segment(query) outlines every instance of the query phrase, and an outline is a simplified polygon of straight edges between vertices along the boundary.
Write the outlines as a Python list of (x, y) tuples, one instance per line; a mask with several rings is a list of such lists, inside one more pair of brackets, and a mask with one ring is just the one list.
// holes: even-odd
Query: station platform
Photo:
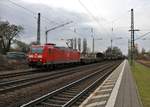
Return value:
[(132, 76), (132, 74), (130, 70), (130, 66), (127, 60), (125, 60), (110, 74), (101, 85), (78, 107), (142, 107), (142, 105), (137, 89), (135, 82)]

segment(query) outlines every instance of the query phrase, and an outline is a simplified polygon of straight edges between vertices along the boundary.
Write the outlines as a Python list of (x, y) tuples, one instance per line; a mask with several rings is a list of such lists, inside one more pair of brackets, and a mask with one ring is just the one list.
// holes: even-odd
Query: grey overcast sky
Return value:
[[(42, 17), (41, 18), (41, 42), (44, 43), (45, 41), (45, 35), (44, 33), (46, 28), (48, 29), (58, 25), (70, 21), (75, 22), (64, 27), (48, 33), (48, 42), (52, 42), (57, 44), (61, 46), (61, 45), (65, 46), (65, 41), (62, 41), (61, 38), (66, 39), (72, 38), (74, 37), (87, 38), (88, 42), (88, 47), (92, 48), (91, 47), (92, 43), (92, 39), (90, 29), (93, 28), (94, 30), (94, 38), (102, 38), (103, 40), (95, 40), (96, 51), (104, 51), (110, 44), (110, 39), (113, 38), (113, 46), (118, 46), (122, 50), (124, 54), (127, 54), (128, 46), (128, 39), (130, 39), (130, 32), (127, 31), (130, 29), (130, 9), (133, 8), (135, 16), (135, 27), (141, 30), (135, 33), (135, 39), (146, 33), (150, 31), (150, 0), (0, 0), (0, 20), (6, 20), (14, 24), (21, 25), (24, 27), (24, 31), (21, 35), (20, 40), (25, 41), (23, 42), (29, 43), (36, 40), (37, 18), (37, 13), (40, 12)], [(143, 46), (148, 52), (150, 49), (150, 34), (145, 36), (146, 40), (140, 39), (136, 41), (140, 50)], [(118, 37), (123, 37), (120, 40), (114, 39)], [(77, 33), (73, 33), (75, 27)], [(111, 31), (113, 27), (113, 32)]]

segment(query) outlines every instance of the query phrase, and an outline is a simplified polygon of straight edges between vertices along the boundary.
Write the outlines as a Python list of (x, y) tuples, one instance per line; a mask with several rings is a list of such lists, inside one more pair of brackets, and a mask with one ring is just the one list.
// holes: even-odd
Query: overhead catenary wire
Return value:
[[(16, 6), (23, 9), (33, 15), (33, 18), (37, 20), (37, 13), (19, 4), (11, 0), (7, 0), (7, 1)], [(42, 20), (43, 20), (47, 22), (49, 22), (49, 24), (55, 23), (53, 24), (59, 24), (57, 22), (49, 20), (48, 18), (42, 15), (41, 14)], [(68, 20), (67, 19), (67, 21), (68, 21)]]
[[(11, 0), (9, 0), (7, 1), (14, 5), (18, 7), (23, 9), (33, 15), (33, 18), (37, 20), (37, 14), (39, 14), (35, 12), (17, 3)], [(42, 15), (41, 14), (42, 20), (48, 22), (51, 26), (53, 22), (56, 26), (57, 25), (60, 24), (54, 21), (49, 20), (48, 18)], [(68, 21), (68, 20), (67, 19), (67, 21)], [(46, 22), (46, 24), (47, 24), (47, 23)]]
[(38, 14), (34, 12), (29, 9), (24, 7), (21, 5), (14, 2), (10, 0), (6, 0), (12, 4), (25, 10), (32, 14), (34, 17), (33, 18), (37, 19), (36, 15)]
[[(19, 4), (11, 0), (6, 0), (16, 6), (21, 8), (32, 14), (34, 19), (37, 19), (37, 13)], [(48, 24), (54, 23), (55, 24), (59, 24), (54, 21), (49, 20), (47, 17), (43, 16), (40, 16), (44, 19), (41, 19), (50, 23)]]
[[(110, 24), (111, 23), (112, 24), (111, 29), (113, 29), (113, 23), (119, 20), (126, 15), (128, 15), (125, 13), (130, 12), (128, 11), (130, 10), (126, 11), (123, 13), (118, 17), (110, 21), (106, 20), (106, 23)], [(107, 18), (105, 18), (99, 13), (100, 17), (101, 17), (105, 19)], [(94, 6), (93, 7), (97, 10), (99, 9)], [(126, 30), (128, 28), (126, 25)], [(80, 0), (80, 2), (81, 2), (81, 1)], [(82, 4), (83, 4), (83, 3), (82, 2)], [(91, 5), (92, 5), (92, 4), (91, 3)], [(84, 4), (84, 6), (85, 6), (85, 5)], [(88, 9), (87, 8), (87, 10), (88, 10)], [(119, 27), (120, 29), (120, 26)], [(104, 27), (103, 26), (103, 28), (104, 28)]]
[(98, 26), (103, 28), (104, 29), (106, 30), (104, 31), (106, 31), (108, 35), (110, 35), (106, 29), (102, 26), (102, 25), (93, 14), (81, 1), (82, 0), (78, 0), (80, 4), (87, 12), (94, 20), (98, 25)]
[(148, 32), (139, 37), (135, 39), (135, 41), (140, 39), (148, 35), (150, 32)]

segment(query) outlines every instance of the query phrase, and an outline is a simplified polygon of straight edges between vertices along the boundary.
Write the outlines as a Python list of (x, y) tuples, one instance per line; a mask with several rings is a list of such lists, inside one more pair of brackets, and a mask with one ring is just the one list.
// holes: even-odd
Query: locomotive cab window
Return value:
[(42, 53), (43, 52), (43, 48), (42, 47), (39, 47), (35, 48), (31, 48), (31, 52), (34, 53)]

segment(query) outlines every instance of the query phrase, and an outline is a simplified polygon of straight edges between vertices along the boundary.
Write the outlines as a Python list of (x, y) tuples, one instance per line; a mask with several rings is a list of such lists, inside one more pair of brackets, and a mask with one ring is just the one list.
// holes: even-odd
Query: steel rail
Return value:
[[(22, 71), (22, 72), (15, 72), (15, 73), (2, 73), (2, 74), (0, 74), (0, 79), (2, 80), (2, 79), (12, 78), (12, 77), (21, 76), (23, 75), (24, 76), (25, 75), (33, 74), (34, 73), (40, 72), (40, 71), (43, 72), (43, 71), (47, 71), (50, 69), (47, 70), (46, 68), (36, 69), (35, 67), (34, 69), (27, 69)], [(76, 69), (77, 67), (81, 67), (81, 66), (76, 66), (72, 68), (72, 67), (67, 69)], [(84, 67), (84, 66), (89, 66), (89, 65), (85, 65), (83, 66)], [(93, 65), (96, 64), (96, 63), (90, 65)], [(53, 70), (50, 72), (55, 71), (55, 70)], [(57, 71), (57, 70), (60, 70), (60, 69), (58, 69), (56, 70)], [(66, 69), (65, 67), (64, 69)], [(62, 69), (61, 69), (62, 70)]]
[[(85, 69), (84, 67), (80, 67), (82, 68), (78, 67), (80, 68), (73, 70), (71, 69), (58, 72), (55, 72), (51, 74), (38, 77), (29, 78), (27, 79), (23, 79), (12, 81), (1, 83), (0, 84), (0, 93), (3, 93), (8, 92), (12, 90), (24, 87), (28, 85), (35, 84), (49, 80), (54, 79), (68, 75), (70, 75), (74, 73), (79, 71), (84, 68)], [(96, 68), (91, 68), (94, 70), (96, 70), (108, 65), (108, 63), (104, 64), (103, 63), (100, 67)], [(94, 67), (97, 66), (95, 63)], [(86, 69), (89, 69), (87, 66)]]
[[(16, 77), (16, 76), (21, 76), (21, 75), (28, 75), (28, 74), (33, 74), (34, 72), (37, 73), (37, 71), (40, 71), (40, 69), (28, 69), (21, 72), (15, 72), (15, 73), (4, 73), (4, 74), (0, 74), (0, 79), (10, 78), (9, 77)], [(36, 72), (35, 72), (36, 71)]]
[(65, 104), (61, 107), (68, 107), (74, 104), (75, 102), (76, 104), (76, 101), (80, 99), (82, 96), (83, 98), (83, 94), (84, 96), (88, 91), (92, 89), (97, 85), (109, 75), (118, 65), (115, 67), (114, 68), (112, 71), (105, 72), (104, 75), (103, 75), (95, 81), (82, 91), (78, 94)]
[[(28, 103), (22, 105), (21, 107), (30, 107), (35, 106), (40, 103), (46, 100), (47, 99), (49, 99), (51, 97), (56, 96), (56, 94), (58, 94), (76, 85), (77, 85), (82, 82), (90, 78), (95, 76), (96, 75), (101, 72), (102, 73), (102, 71), (109, 70), (107, 69), (113, 68), (113, 70), (116, 66), (116, 63), (114, 68), (114, 64), (110, 64), (108, 67), (108, 65), (96, 71), (91, 74), (88, 75), (76, 81), (72, 82), (69, 84), (65, 86), (54, 91), (42, 96), (42, 97), (36, 99), (31, 101)], [(57, 105), (59, 106), (63, 106), (61, 107), (66, 106), (67, 106), (71, 104), (72, 101), (76, 101), (74, 100), (82, 94), (76, 94), (75, 97), (74, 97), (70, 100), (68, 101), (70, 102), (66, 102), (66, 103), (62, 105)], [(103, 76), (104, 78), (108, 73), (105, 73), (101, 76), (101, 80)], [(90, 89), (88, 88), (92, 86), (88, 86), (89, 87), (85, 89), (87, 90), (88, 89)], [(112, 69), (108, 72), (110, 73), (112, 70)], [(106, 74), (105, 75), (105, 76), (104, 75), (104, 74)], [(95, 83), (97, 83), (96, 81)]]

